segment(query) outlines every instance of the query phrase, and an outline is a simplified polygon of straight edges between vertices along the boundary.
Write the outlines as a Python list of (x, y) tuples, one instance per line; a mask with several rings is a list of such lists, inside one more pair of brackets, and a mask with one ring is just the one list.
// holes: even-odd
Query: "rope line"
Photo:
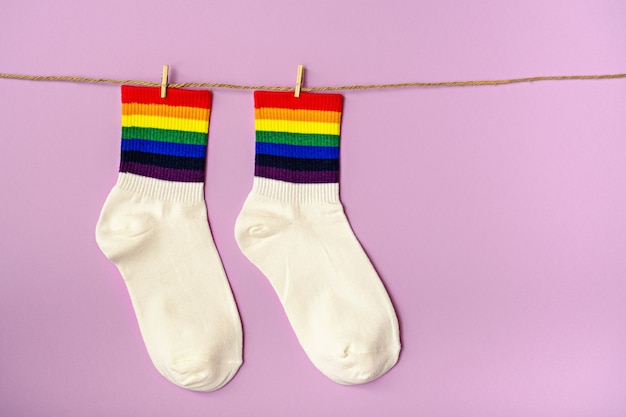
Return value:
[[(459, 81), (431, 82), (417, 82), (382, 84), (357, 85), (302, 87), (301, 91), (338, 91), (384, 89), (391, 89), (421, 87), (438, 87), (500, 85), (546, 81), (591, 80), (617, 79), (626, 78), (626, 73), (619, 73), (615, 74), (591, 75), (545, 76), (489, 80)], [(54, 81), (84, 83), (97, 83), (148, 86), (161, 86), (160, 82), (154, 82), (128, 79), (122, 80), (117, 79), (64, 76), (44, 76), (13, 74), (0, 73), (0, 79), (10, 79), (40, 81)], [(168, 83), (168, 88), (204, 88), (250, 90), (289, 91), (294, 91), (295, 87), (257, 85), (243, 85), (223, 83)]]

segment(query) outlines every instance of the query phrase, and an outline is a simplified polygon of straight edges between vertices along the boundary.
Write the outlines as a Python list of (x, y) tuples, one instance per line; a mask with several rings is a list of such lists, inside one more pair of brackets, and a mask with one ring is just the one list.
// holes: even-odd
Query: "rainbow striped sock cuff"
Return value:
[(292, 92), (272, 92), (254, 91), (255, 107), (256, 150), (255, 169), (255, 176), (293, 183), (307, 183), (311, 184), (330, 183), (339, 183), (339, 149), (341, 116), (343, 97), (338, 94), (324, 94), (302, 93), (297, 99)]
[(151, 87), (122, 86), (122, 136), (120, 172), (129, 173), (168, 181), (183, 182), (204, 182), (207, 140), (211, 102), (211, 92), (206, 90), (201, 91), (168, 89), (167, 98), (160, 98), (160, 87)]

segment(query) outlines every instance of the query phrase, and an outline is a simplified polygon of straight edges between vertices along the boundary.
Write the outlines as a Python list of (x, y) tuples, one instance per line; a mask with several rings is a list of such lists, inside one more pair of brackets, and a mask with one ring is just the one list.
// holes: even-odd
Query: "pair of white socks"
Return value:
[[(192, 390), (207, 391), (217, 390), (233, 378), (242, 363), (242, 327), (236, 305), (209, 228), (204, 199), (204, 170), (211, 92), (170, 89), (167, 99), (160, 99), (158, 88), (123, 86), (122, 91), (122, 153), (119, 179), (106, 200), (96, 230), (97, 243), (106, 256), (115, 263), (126, 283), (148, 353), (159, 372), (176, 385)], [(305, 94), (297, 99), (292, 94), (255, 92), (256, 162), (254, 185), (235, 224), (235, 237), (244, 255), (264, 273), (275, 290), (298, 339), (312, 363), (331, 380), (346, 385), (368, 382), (384, 374), (396, 363), (400, 349), (398, 325), (393, 306), (377, 274), (354, 235), (343, 210), (338, 191), (338, 142), (342, 100), (340, 95)]]

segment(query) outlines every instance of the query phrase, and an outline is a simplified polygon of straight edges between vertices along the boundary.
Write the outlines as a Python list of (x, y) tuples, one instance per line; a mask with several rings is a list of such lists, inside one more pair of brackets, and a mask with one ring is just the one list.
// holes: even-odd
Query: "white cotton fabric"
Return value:
[(107, 198), (97, 225), (96, 234), (97, 243), (105, 255), (116, 264), (127, 286), (147, 350), (155, 366), (163, 376), (181, 387), (199, 391), (210, 391), (220, 388), (234, 376), (242, 362), (242, 330), (238, 311), (208, 224), (202, 183), (188, 183), (164, 181), (128, 173), (120, 173), (118, 181)]
[(266, 275), (277, 294), (300, 344), (314, 365), (329, 378), (338, 383), (347, 385), (364, 383), (375, 379), (387, 372), (398, 360), (400, 345), (397, 317), (388, 295), (376, 272), (350, 227), (339, 198), (338, 184), (297, 184), (255, 176), (253, 188), (244, 205), (235, 225), (235, 237), (244, 255)]

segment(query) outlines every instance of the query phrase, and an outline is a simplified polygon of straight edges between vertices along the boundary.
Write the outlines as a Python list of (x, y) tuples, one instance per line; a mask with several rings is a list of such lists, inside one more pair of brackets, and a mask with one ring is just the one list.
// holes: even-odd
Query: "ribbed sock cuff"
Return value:
[(122, 189), (139, 194), (143, 196), (158, 200), (186, 203), (204, 202), (204, 184), (200, 182), (184, 182), (168, 181), (134, 174), (130, 173), (120, 172), (118, 177), (117, 186)]
[(203, 182), (205, 174), (206, 150), (211, 103), (211, 93), (207, 89), (202, 91), (169, 89), (167, 98), (160, 98), (160, 89), (155, 87), (122, 86), (122, 134), (120, 171), (163, 180), (181, 182)]
[(341, 116), (343, 97), (338, 94), (323, 94), (303, 93), (297, 99), (292, 93), (255, 91), (254, 95), (255, 103), (256, 153), (255, 166), (255, 176), (293, 183), (337, 183), (339, 179), (339, 149)]
[(262, 108), (274, 108), (298, 110), (298, 109), (342, 112), (343, 96), (340, 94), (323, 94), (302, 92), (300, 97), (295, 97), (294, 92), (279, 92), (255, 91), (254, 94), (255, 109)]
[(255, 176), (253, 186), (252, 193), (289, 203), (300, 204), (339, 203), (339, 188), (338, 183), (316, 183), (312, 184), (298, 183), (294, 183)]

